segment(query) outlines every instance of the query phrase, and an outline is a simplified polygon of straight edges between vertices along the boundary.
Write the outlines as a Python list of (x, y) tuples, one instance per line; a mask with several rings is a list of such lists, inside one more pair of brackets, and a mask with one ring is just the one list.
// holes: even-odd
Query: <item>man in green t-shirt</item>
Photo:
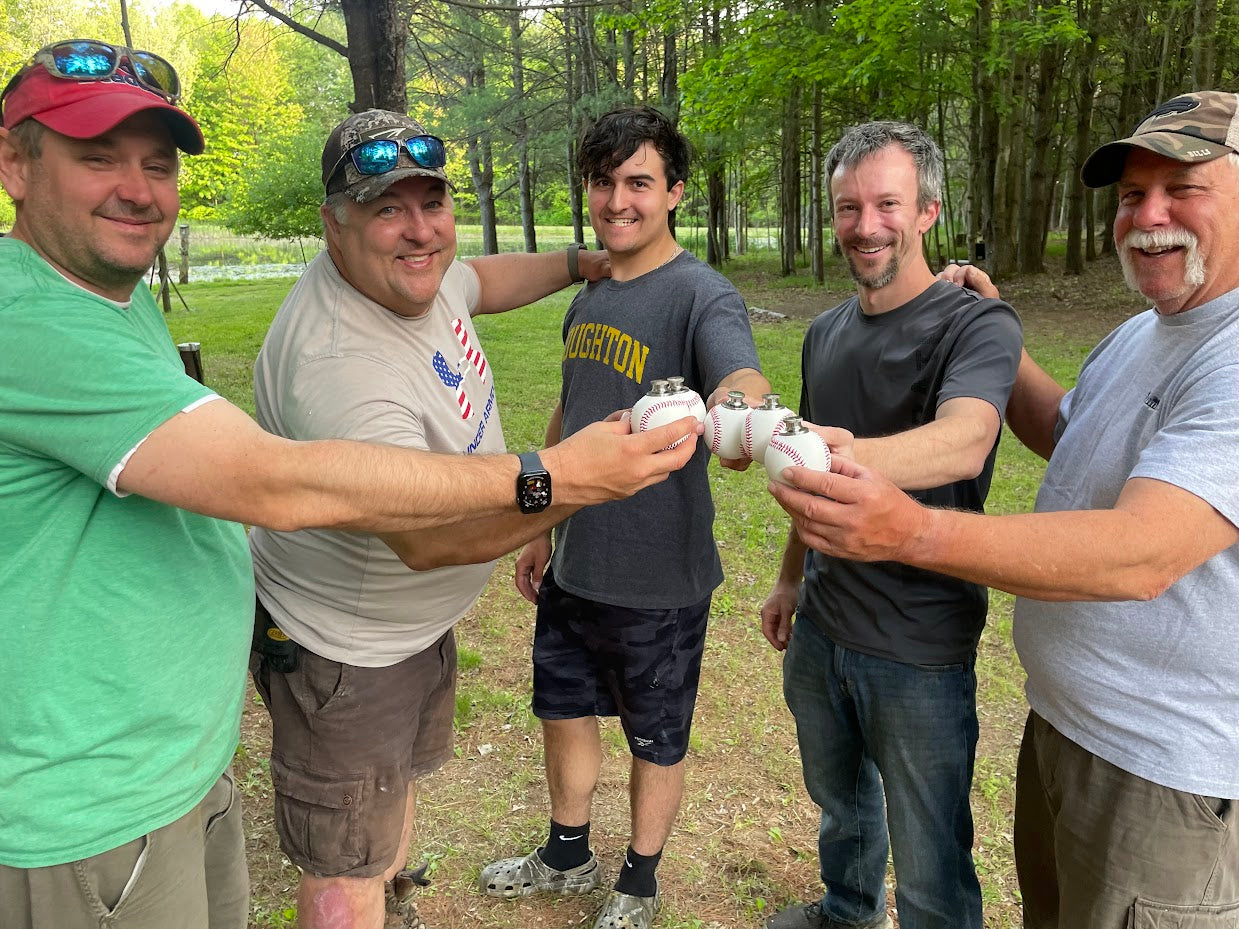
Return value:
[(695, 443), (658, 455), (657, 450), (696, 428), (687, 422), (635, 437), (619, 423), (603, 424), (586, 437), (545, 451), (534, 500), (521, 482), (517, 456), (442, 456), (344, 441), (294, 442), (271, 436), (238, 409), (185, 375), (149, 289), (137, 286), (177, 221), (178, 150), (197, 155), (205, 146), (198, 125), (176, 105), (180, 85), (172, 65), (157, 56), (100, 42), (74, 40), (45, 47), (11, 80), (0, 98), (0, 181), (16, 205), (16, 223), (0, 244), (0, 682), (0, 902), (3, 926), (240, 929), (247, 921), (248, 904), (238, 798), (226, 768), (237, 742), (253, 607), (252, 569), (241, 522), (283, 529), (317, 526), (397, 532), (480, 518), (479, 531), (551, 502), (565, 509), (629, 495), (684, 464)]

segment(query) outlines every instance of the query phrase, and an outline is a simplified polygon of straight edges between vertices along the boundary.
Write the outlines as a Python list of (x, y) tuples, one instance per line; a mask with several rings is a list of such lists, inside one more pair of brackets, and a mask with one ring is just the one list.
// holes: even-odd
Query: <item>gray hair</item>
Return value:
[(353, 201), (346, 191), (342, 190), (326, 196), (323, 206), (330, 210), (338, 224), (345, 225), (348, 221), (348, 204)]
[(46, 131), (46, 126), (31, 117), (20, 122), (10, 130), (9, 137), (14, 146), (27, 158), (33, 160), (40, 158), (42, 153), (42, 140)]
[(943, 156), (938, 146), (928, 133), (910, 124), (891, 121), (875, 121), (851, 127), (828, 153), (825, 165), (826, 184), (840, 166), (853, 168), (866, 158), (892, 144), (900, 146), (911, 156), (916, 167), (918, 187), (917, 209), (923, 211), (933, 202), (941, 200), (944, 175)]

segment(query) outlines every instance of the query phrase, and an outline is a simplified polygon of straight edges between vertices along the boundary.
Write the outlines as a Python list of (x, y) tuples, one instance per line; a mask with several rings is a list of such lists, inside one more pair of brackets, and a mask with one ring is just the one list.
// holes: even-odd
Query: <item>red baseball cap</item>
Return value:
[(206, 145), (197, 123), (184, 111), (138, 83), (124, 63), (111, 77), (102, 80), (82, 81), (54, 77), (41, 65), (32, 65), (3, 100), (3, 126), (9, 130), (27, 118), (33, 118), (57, 133), (74, 139), (89, 139), (106, 133), (134, 114), (148, 110), (156, 111), (165, 121), (178, 148), (190, 155), (202, 154)]

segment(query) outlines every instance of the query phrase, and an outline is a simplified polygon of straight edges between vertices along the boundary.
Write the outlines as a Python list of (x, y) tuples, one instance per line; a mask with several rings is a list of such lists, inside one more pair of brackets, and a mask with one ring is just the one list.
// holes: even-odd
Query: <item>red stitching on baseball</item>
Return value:
[(771, 442), (769, 448), (778, 450), (783, 452), (789, 456), (796, 467), (806, 467), (805, 459), (796, 448), (774, 438)]
[(713, 432), (713, 439), (711, 445), (711, 449), (716, 455), (721, 446), (722, 438), (722, 426), (718, 412), (717, 407), (709, 410), (709, 415), (712, 422)]
[(684, 407), (686, 414), (692, 412), (692, 407), (691, 403), (687, 403), (683, 400), (662, 400), (651, 404), (643, 412), (638, 425), (638, 431), (647, 431), (649, 419), (654, 412), (666, 408)]

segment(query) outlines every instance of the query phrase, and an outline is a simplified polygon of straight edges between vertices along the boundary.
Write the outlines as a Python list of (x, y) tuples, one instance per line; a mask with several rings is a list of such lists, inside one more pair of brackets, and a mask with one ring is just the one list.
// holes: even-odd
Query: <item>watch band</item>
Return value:
[(579, 283), (584, 281), (584, 277), (580, 274), (579, 265), (579, 252), (587, 248), (584, 244), (576, 243), (568, 247), (566, 251), (568, 270), (572, 283)]
[(539, 455), (537, 451), (525, 451), (517, 454), (520, 464), (520, 468), (522, 473), (529, 471), (544, 471), (546, 470), (542, 463)]

